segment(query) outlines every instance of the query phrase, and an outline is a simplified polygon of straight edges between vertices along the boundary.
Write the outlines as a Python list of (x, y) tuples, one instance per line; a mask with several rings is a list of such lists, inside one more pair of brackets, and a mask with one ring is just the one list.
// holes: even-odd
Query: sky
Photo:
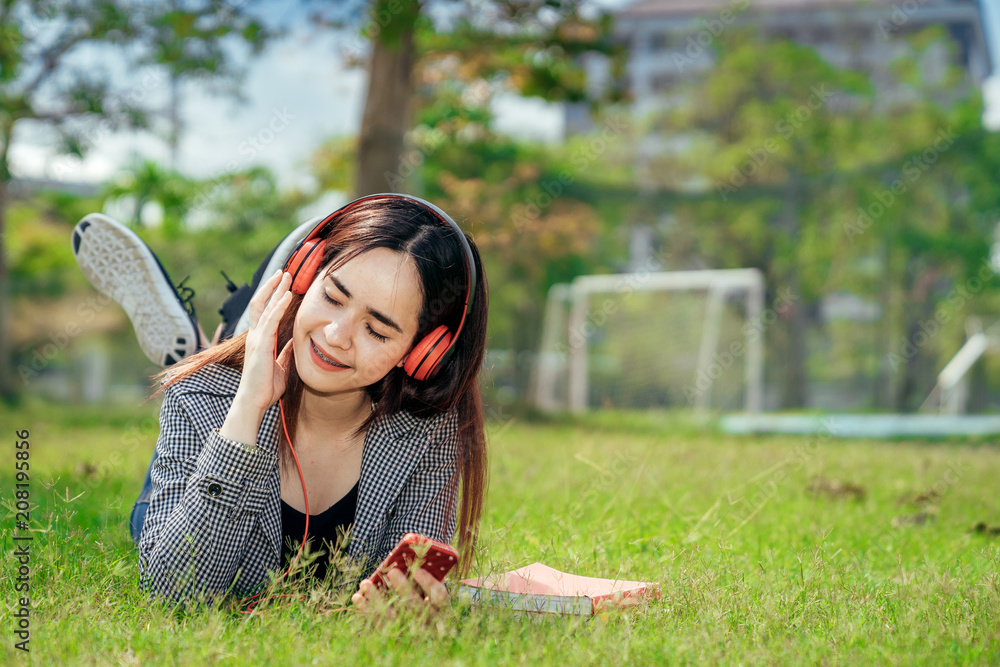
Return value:
[[(359, 37), (309, 30), (288, 9), (298, 3), (276, 2), (267, 19), (289, 25), (292, 32), (249, 63), (243, 102), (211, 95), (199, 88), (190, 87), (183, 113), (187, 126), (180, 152), (178, 168), (188, 175), (205, 178), (227, 171), (262, 164), (274, 170), (282, 187), (313, 187), (306, 162), (313, 149), (330, 136), (357, 134), (360, 127), (366, 84), (363, 70), (345, 68), (339, 55), (346, 49), (357, 53)], [(168, 163), (169, 152), (163, 140), (142, 131), (96, 135), (84, 161), (58, 155), (42, 135), (23, 134), (15, 138), (10, 157), (15, 176), (48, 178), (81, 182), (103, 182), (138, 155)], [(510, 95), (495, 100), (496, 129), (521, 138), (555, 142), (562, 138), (563, 122), (560, 106)], [(1000, 0), (982, 0), (984, 25), (992, 47), (1000, 51)], [(993, 119), (1000, 130), (1000, 79), (986, 91), (995, 97)], [(609, 10), (626, 5), (630, 0), (599, 0)], [(992, 53), (996, 63), (1000, 53)]]

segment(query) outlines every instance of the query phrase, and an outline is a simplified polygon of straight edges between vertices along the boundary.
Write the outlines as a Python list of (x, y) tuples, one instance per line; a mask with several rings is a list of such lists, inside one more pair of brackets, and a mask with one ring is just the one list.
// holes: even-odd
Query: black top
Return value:
[[(316, 544), (322, 545), (318, 548), (320, 555), (316, 562), (317, 567), (315, 575), (318, 579), (324, 578), (326, 573), (330, 546), (336, 545), (338, 537), (338, 528), (342, 532), (350, 529), (354, 524), (359, 485), (359, 481), (346, 495), (325, 511), (317, 515), (310, 515), (308, 539), (312, 550), (317, 550)], [(305, 528), (305, 514), (294, 509), (282, 500), (281, 509), (283, 540), (283, 560), (287, 561), (297, 553)]]

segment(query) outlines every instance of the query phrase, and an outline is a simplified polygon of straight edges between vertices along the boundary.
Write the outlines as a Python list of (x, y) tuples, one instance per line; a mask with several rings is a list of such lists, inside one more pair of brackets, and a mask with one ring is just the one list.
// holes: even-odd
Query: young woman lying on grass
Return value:
[[(408, 531), (449, 543), (457, 530), (465, 565), (469, 564), (485, 492), (486, 462), (483, 410), (477, 380), (484, 356), (488, 290), (476, 247), (443, 212), (425, 201), (403, 195), (373, 195), (351, 203), (315, 224), (303, 225), (276, 248), (257, 272), (254, 286), (232, 296), (254, 294), (243, 309), (224, 306), (217, 344), (200, 350), (204, 336), (195, 318), (148, 247), (127, 228), (101, 215), (87, 216), (74, 231), (73, 248), (82, 269), (94, 285), (124, 306), (149, 357), (165, 365), (193, 352), (162, 372), (160, 431), (144, 487), (131, 516), (131, 531), (138, 546), (141, 585), (153, 594), (177, 601), (229, 593), (241, 596), (257, 592), (297, 552), (308, 513), (308, 542), (322, 554), (314, 576), (322, 577), (340, 535), (350, 530), (346, 552), (366, 577)], [(389, 581), (408, 599), (435, 606), (448, 599), (445, 586), (421, 570), (413, 574), (418, 593), (398, 570)], [(364, 581), (352, 598), (360, 609), (379, 607), (380, 593)], [(307, 233), (306, 242), (290, 256), (289, 249)]]

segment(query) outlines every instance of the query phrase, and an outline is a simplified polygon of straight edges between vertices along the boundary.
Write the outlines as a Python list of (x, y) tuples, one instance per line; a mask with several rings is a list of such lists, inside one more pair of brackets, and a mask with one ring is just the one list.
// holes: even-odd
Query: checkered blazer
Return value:
[[(158, 456), (151, 472), (152, 492), (139, 543), (140, 582), (144, 590), (175, 600), (230, 591), (240, 593), (253, 592), (267, 581), (267, 573), (280, 567), (282, 548), (278, 444), (281, 421), (277, 403), (265, 414), (254, 446), (230, 440), (218, 434), (240, 385), (240, 371), (214, 364), (166, 388), (160, 414), (160, 432), (156, 446)], [(401, 412), (372, 424), (365, 436), (355, 521), (347, 553), (360, 561), (366, 577), (408, 531), (450, 543), (455, 531), (458, 494), (457, 415), (452, 411), (426, 420)]]

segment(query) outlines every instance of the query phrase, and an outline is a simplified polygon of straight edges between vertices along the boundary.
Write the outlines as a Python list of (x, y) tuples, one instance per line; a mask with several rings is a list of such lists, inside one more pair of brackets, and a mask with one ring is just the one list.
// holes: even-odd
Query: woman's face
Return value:
[(366, 387), (380, 380), (396, 366), (402, 366), (416, 333), (423, 299), (419, 276), (415, 264), (409, 256), (383, 248), (376, 248), (358, 255), (328, 275), (328, 267), (321, 270), (305, 295), (294, 320), (293, 347), (298, 373), (306, 386), (320, 394), (332, 394)]

